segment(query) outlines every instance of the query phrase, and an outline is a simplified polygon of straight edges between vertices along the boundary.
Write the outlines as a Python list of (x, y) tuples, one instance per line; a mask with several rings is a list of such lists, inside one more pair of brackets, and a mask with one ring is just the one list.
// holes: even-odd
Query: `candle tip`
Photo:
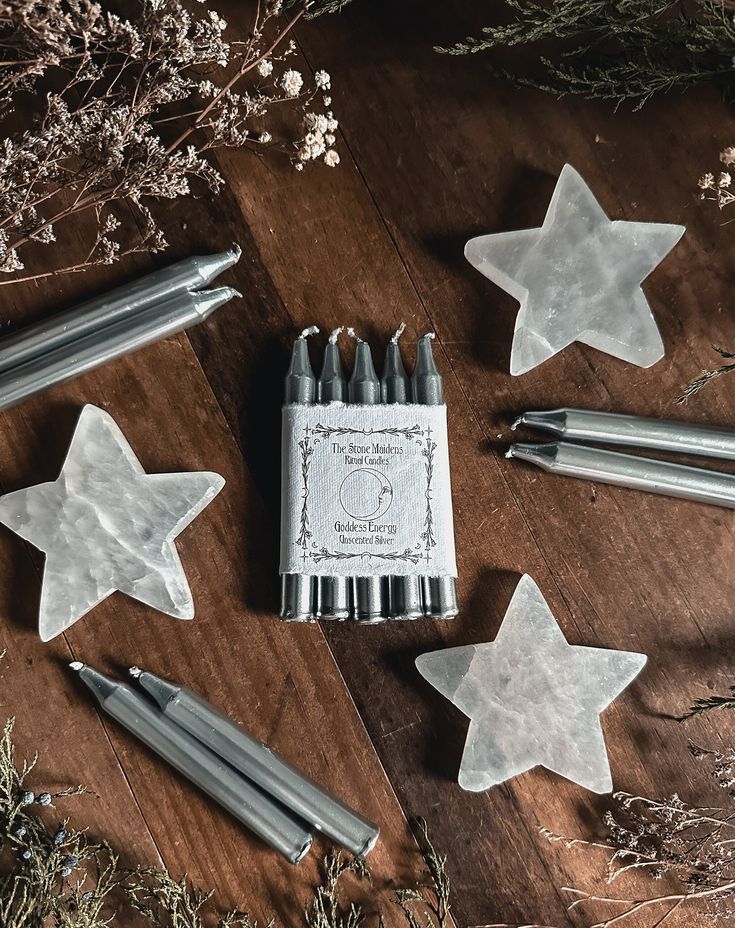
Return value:
[(299, 336), (299, 339), (304, 339), (312, 335), (319, 333), (319, 328), (315, 324), (304, 329)]
[(242, 250), (238, 243), (233, 243), (231, 247), (229, 253), (234, 257), (234, 263), (238, 262), (242, 254)]
[(336, 344), (339, 336), (344, 330), (345, 326), (341, 326), (334, 329), (330, 334), (328, 340), (330, 344)]
[(431, 331), (422, 336), (422, 339), (426, 339), (433, 340), (436, 338), (436, 333), (433, 331)]
[(134, 665), (129, 668), (129, 675), (135, 679), (138, 679), (142, 673), (142, 670), (136, 665)]
[(80, 671), (85, 666), (83, 662), (76, 660), (69, 663), (69, 668), (75, 671)]
[(401, 323), (399, 327), (391, 338), (391, 343), (397, 344), (399, 339), (405, 330), (406, 326), (406, 323)]
[(514, 447), (512, 444), (508, 449), (505, 454), (505, 458), (507, 459), (511, 459), (515, 457), (514, 452)]
[(349, 336), (359, 343), (363, 343), (363, 339), (360, 338), (353, 327), (347, 327), (346, 331)]
[(512, 422), (511, 426), (511, 430), (516, 430), (520, 426), (524, 424), (524, 414), (521, 414)]

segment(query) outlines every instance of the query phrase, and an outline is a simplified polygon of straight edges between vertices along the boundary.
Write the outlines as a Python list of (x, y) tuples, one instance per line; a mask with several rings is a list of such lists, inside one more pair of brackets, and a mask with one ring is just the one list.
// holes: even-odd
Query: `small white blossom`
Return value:
[(296, 162), (294, 166), (297, 171), (303, 171), (304, 169), (304, 164), (300, 162)]
[(283, 75), (281, 81), (281, 86), (288, 97), (294, 97), (299, 94), (303, 85), (303, 79), (301, 73), (293, 69), (288, 69)]
[(711, 189), (715, 187), (714, 176), (712, 173), (707, 173), (698, 179), (698, 185), (700, 189)]
[(331, 79), (329, 73), (323, 70), (318, 70), (314, 76), (316, 85), (319, 90), (329, 90), (331, 86)]
[(326, 107), (330, 106), (332, 101), (330, 96), (324, 96), (323, 99), (323, 103)]
[(265, 58), (259, 62), (256, 69), (261, 77), (268, 77), (272, 73), (273, 69), (273, 62), (269, 59)]
[(732, 179), (730, 173), (726, 172), (721, 172), (718, 177), (718, 187), (723, 188), (729, 187)]
[(328, 131), (333, 132), (338, 128), (339, 124), (337, 120), (333, 116), (331, 112), (327, 112), (327, 127)]
[(333, 134), (328, 133), (324, 137), (326, 145), (330, 147), (335, 144), (336, 138)]
[(333, 150), (328, 150), (324, 156), (324, 163), (330, 167), (335, 167), (340, 163), (340, 159), (338, 153)]
[(730, 166), (735, 164), (735, 147), (730, 146), (724, 149), (720, 154), (720, 161), (726, 166)]
[(270, 143), (272, 140), (272, 136), (270, 132), (264, 131), (260, 133), (258, 141), (259, 140), (261, 143), (266, 144)]

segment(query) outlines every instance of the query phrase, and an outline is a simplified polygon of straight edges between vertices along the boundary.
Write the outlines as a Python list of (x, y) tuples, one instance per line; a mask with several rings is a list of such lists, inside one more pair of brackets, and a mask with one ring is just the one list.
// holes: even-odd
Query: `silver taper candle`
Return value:
[(70, 664), (94, 695), (103, 710), (212, 798), (270, 846), (293, 863), (299, 862), (311, 847), (312, 836), (303, 823), (171, 720), (128, 685), (113, 680), (75, 660)]
[(237, 245), (228, 251), (204, 256), (194, 256), (146, 275), (47, 319), (23, 328), (0, 339), (0, 371), (5, 371), (38, 356), (43, 355), (122, 319), (126, 319), (151, 305), (164, 303), (172, 297), (187, 290), (200, 290), (207, 286), (219, 275), (238, 261), (242, 252)]
[(229, 286), (193, 293), (182, 291), (164, 303), (150, 306), (128, 319), (121, 320), (40, 356), (31, 358), (23, 364), (0, 373), (0, 409), (5, 409), (52, 386), (69, 380), (111, 361), (201, 322), (224, 303), (241, 294)]
[[(343, 331), (343, 327), (339, 327), (330, 334), (325, 351), (323, 365), (318, 384), (318, 400), (320, 404), (343, 403), (347, 401), (347, 383), (344, 373), (338, 343), (339, 334)], [(347, 577), (338, 576), (318, 577), (317, 586), (317, 615), (324, 619), (336, 619), (343, 620), (350, 617), (350, 583)]]
[(175, 685), (134, 666), (129, 672), (153, 698), (166, 716), (208, 747), (212, 751), (301, 819), (356, 856), (364, 857), (372, 850), (379, 836), (379, 829), (333, 796), (189, 689)]
[(677, 452), (735, 461), (735, 431), (706, 425), (569, 408), (561, 408), (555, 410), (526, 412), (515, 421), (513, 428), (522, 425), (552, 433), (561, 439)]
[[(405, 324), (403, 323), (392, 337), (387, 348), (381, 383), (381, 392), (383, 404), (407, 404), (410, 400), (410, 382), (404, 366), (400, 351), (399, 339), (405, 329)], [(392, 576), (388, 578), (389, 586), (390, 616), (397, 619), (414, 619), (424, 615), (420, 577), (410, 576)]]
[(530, 462), (547, 471), (573, 477), (661, 494), (735, 509), (735, 475), (615, 452), (562, 442), (552, 442), (544, 444), (517, 443), (510, 446), (506, 456)]
[[(375, 370), (369, 345), (361, 339), (352, 328), (347, 328), (348, 333), (356, 342), (356, 352), (353, 370), (348, 386), (349, 403), (365, 405), (378, 405), (381, 399), (381, 386)], [(352, 598), (355, 619), (365, 624), (377, 624), (383, 622), (387, 616), (387, 603), (383, 603), (383, 578), (376, 576), (352, 577)]]
[[(290, 364), (285, 383), (284, 403), (289, 404), (314, 404), (317, 396), (317, 383), (309, 358), (307, 339), (310, 335), (320, 332), (317, 326), (305, 328), (294, 342)], [(290, 621), (313, 621), (316, 617), (316, 578), (300, 574), (283, 574), (281, 584), (281, 618)], [(286, 499), (283, 492), (282, 499)]]
[[(418, 404), (431, 405), (442, 405), (444, 401), (442, 379), (435, 362), (431, 344), (436, 335), (432, 332), (421, 337), (418, 342), (416, 360), (411, 382), (413, 401)], [(422, 585), (425, 614), (435, 618), (452, 618), (458, 614), (458, 607), (455, 578), (447, 576), (439, 577), (422, 577)]]

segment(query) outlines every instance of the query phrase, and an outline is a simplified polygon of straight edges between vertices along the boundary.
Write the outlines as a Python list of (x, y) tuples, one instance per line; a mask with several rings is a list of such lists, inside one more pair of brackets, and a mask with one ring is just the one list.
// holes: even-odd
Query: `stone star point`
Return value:
[(680, 225), (610, 220), (578, 172), (567, 163), (562, 170), (541, 228), (478, 236), (467, 242), (464, 255), (473, 266), (520, 302), (511, 352), (510, 371), (514, 376), (526, 373), (577, 341), (644, 368), (663, 358), (664, 345), (641, 284), (682, 237), (686, 228)]
[(644, 654), (569, 645), (536, 583), (526, 574), (517, 586), (494, 642), (458, 647), (421, 655), (415, 663), (423, 677), (470, 718), (470, 723), (458, 779), (462, 789), (482, 791), (540, 765), (597, 793), (610, 792), (613, 784), (599, 715), (639, 673), (647, 660)]

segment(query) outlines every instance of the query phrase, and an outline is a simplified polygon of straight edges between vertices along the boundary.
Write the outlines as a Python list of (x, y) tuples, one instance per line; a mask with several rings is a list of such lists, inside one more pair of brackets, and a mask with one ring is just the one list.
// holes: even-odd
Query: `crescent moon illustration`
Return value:
[(340, 488), (339, 495), (340, 504), (346, 513), (357, 520), (364, 521), (374, 520), (385, 514), (393, 502), (393, 489), (386, 476), (374, 469), (368, 468), (361, 468), (352, 472), (345, 477)]

